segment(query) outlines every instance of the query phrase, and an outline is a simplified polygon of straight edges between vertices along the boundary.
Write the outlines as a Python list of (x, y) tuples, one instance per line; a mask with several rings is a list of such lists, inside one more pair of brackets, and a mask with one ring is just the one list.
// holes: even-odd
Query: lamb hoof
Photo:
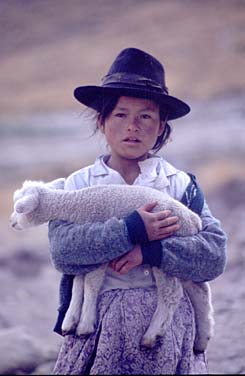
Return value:
[(156, 337), (154, 338), (155, 337), (149, 338), (144, 336), (141, 342), (141, 348), (148, 348), (150, 349), (154, 347), (156, 343)]
[(155, 347), (158, 344), (162, 337), (162, 335), (158, 335), (150, 336), (144, 335), (142, 340), (141, 343), (141, 349), (151, 349)]
[(194, 345), (194, 350), (195, 352), (200, 353), (205, 352), (206, 348), (207, 350), (208, 343), (211, 337), (207, 337), (205, 338), (196, 338)]
[(64, 327), (62, 325), (62, 329), (61, 329), (63, 337), (64, 336), (70, 334), (74, 334), (76, 331), (76, 325), (72, 325), (74, 326)]
[(72, 328), (73, 329), (62, 330), (64, 329), (61, 330), (62, 334), (62, 336), (71, 335), (75, 334), (75, 330), (76, 331), (74, 327), (74, 329)]
[(84, 323), (82, 322), (77, 326), (76, 333), (79, 336), (87, 336), (95, 332), (96, 328), (96, 325), (93, 323)]
[(64, 336), (70, 334), (75, 333), (77, 325), (77, 321), (74, 316), (73, 318), (69, 318), (69, 320), (67, 320), (65, 319), (62, 325), (61, 331), (62, 329), (62, 335)]

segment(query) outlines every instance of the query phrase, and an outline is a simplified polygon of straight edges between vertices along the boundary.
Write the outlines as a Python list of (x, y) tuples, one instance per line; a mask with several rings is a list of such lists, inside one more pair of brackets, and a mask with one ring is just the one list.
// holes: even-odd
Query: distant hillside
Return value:
[(99, 83), (101, 77), (105, 74), (112, 61), (121, 49), (129, 46), (142, 48), (158, 57), (165, 65), (167, 73), (167, 83), (172, 93), (184, 98), (205, 99), (212, 97), (232, 95), (244, 91), (245, 83), (244, 67), (245, 49), (245, 1), (239, 0), (99, 0), (88, 1), (84, 0), (2, 0), (0, 4), (0, 31), (1, 35), (0, 52), (1, 59), (0, 80), (1, 93), (0, 106), (1, 113), (17, 114), (23, 112), (64, 110), (69, 109), (77, 109), (77, 104), (72, 96), (74, 87), (78, 85)]

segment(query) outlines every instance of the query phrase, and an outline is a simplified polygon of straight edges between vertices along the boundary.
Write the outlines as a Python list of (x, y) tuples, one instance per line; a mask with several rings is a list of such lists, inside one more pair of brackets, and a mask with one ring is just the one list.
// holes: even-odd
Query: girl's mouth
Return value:
[(137, 143), (141, 143), (139, 142), (141, 141), (136, 138), (132, 137), (128, 137), (124, 139), (123, 142), (135, 144)]

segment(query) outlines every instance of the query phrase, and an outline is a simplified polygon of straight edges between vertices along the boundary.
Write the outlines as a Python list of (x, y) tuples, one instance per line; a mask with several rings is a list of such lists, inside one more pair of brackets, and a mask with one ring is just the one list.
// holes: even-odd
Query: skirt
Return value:
[(141, 288), (122, 290), (112, 290), (104, 292), (99, 298), (98, 305), (98, 321), (97, 330), (92, 334), (84, 338), (74, 335), (68, 335), (64, 337), (53, 372), (56, 375), (120, 375), (189, 374), (208, 374), (207, 364), (204, 353), (194, 355), (193, 348), (195, 333), (195, 324), (193, 308), (187, 295), (183, 296), (175, 313), (171, 324), (164, 335), (152, 349), (143, 349), (140, 345), (142, 337), (149, 325), (157, 304), (157, 295), (155, 287), (145, 289)]

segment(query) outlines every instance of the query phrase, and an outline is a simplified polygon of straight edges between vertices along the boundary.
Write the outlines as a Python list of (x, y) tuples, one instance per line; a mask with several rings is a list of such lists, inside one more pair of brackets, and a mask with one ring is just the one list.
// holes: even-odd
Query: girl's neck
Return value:
[(113, 158), (112, 156), (108, 159), (107, 164), (108, 166), (113, 169), (120, 173), (120, 174), (126, 182), (128, 184), (133, 184), (133, 183), (138, 176), (140, 172), (140, 168), (138, 164), (139, 160), (133, 159), (120, 159)]

